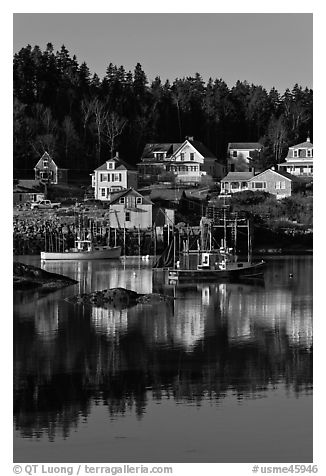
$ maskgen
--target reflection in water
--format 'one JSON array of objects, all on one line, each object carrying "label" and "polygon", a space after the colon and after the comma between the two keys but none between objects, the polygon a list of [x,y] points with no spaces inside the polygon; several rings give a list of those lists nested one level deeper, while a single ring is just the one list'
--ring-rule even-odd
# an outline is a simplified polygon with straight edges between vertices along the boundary
[{"label": "reflection in water", "polygon": [[[312,393],[312,285],[311,281],[312,259],[301,258],[271,260],[264,285],[226,283],[170,287],[152,280],[152,269],[138,261],[119,263],[98,262],[48,263],[46,269],[80,279],[78,285],[44,296],[34,293],[15,293],[14,315],[14,408],[16,428],[24,438],[41,438],[44,432],[52,442],[60,435],[66,438],[90,416],[94,404],[103,403],[112,419],[124,414],[132,426],[134,410],[137,419],[143,419],[150,401],[160,402],[171,398],[178,403],[202,405],[206,401],[218,402],[227,399],[231,389],[239,400],[252,399],[282,384],[297,395]],[[63,299],[72,294],[111,287],[126,287],[143,293],[162,290],[175,296],[175,300],[151,305],[144,304],[125,309],[107,306],[94,308],[69,303]]]}]

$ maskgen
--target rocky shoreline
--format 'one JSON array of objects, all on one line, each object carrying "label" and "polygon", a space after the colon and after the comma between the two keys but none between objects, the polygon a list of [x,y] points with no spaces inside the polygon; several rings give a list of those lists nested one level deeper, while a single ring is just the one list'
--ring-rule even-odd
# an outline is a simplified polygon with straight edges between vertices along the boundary
[{"label": "rocky shoreline", "polygon": [[15,290],[24,290],[38,288],[44,291],[54,291],[63,287],[78,283],[78,281],[59,274],[49,272],[37,267],[31,265],[27,265],[19,262],[13,262],[13,286]]}]

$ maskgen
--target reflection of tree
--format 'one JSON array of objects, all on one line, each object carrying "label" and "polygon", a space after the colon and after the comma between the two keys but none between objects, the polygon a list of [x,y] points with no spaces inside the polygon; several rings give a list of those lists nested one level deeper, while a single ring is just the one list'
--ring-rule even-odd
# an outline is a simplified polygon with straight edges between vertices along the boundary
[{"label": "reflection of tree", "polygon": [[[190,401],[199,404],[205,398],[220,400],[231,388],[240,398],[250,397],[272,385],[283,382],[297,392],[312,388],[312,355],[303,348],[294,345],[287,334],[286,326],[282,325],[276,328],[266,326],[258,320],[251,325],[251,341],[230,340],[228,322],[219,309],[218,295],[214,295],[213,305],[205,304],[206,324],[205,331],[193,345],[190,352],[177,342],[157,342],[148,338],[150,324],[147,316],[147,327],[143,328],[144,308],[133,308],[129,315],[128,327],[108,339],[106,333],[98,333],[92,322],[91,310],[64,303],[58,333],[50,348],[41,345],[33,321],[15,319],[14,409],[16,426],[24,436],[40,436],[45,431],[52,440],[58,433],[66,437],[72,427],[78,425],[80,415],[88,416],[92,405],[97,403],[106,404],[110,415],[123,414],[133,408],[140,418],[146,410],[148,388],[152,389],[153,398],[159,400],[168,395],[179,401]],[[175,322],[165,309],[163,314],[152,317],[154,330],[156,319],[167,319],[167,328]]]}]

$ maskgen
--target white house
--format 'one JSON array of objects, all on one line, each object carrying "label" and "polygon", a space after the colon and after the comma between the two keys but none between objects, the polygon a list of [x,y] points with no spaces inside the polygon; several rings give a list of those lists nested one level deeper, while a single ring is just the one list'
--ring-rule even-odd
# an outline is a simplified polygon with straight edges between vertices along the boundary
[{"label": "white house", "polygon": [[223,165],[219,163],[216,157],[205,145],[189,136],[183,143],[155,144],[148,144],[145,146],[141,161],[138,165],[138,170],[141,178],[150,182],[155,182],[164,181],[168,178],[173,178],[176,183],[199,184],[203,176],[209,176],[215,179],[219,179],[224,176],[225,169]]},{"label": "white house", "polygon": [[251,160],[259,155],[261,151],[263,146],[259,142],[241,143],[237,142],[237,143],[228,143],[227,156],[228,171],[233,172],[243,172],[251,170]]},{"label": "white house", "polygon": [[147,229],[152,227],[152,212],[153,202],[148,198],[143,196],[138,192],[132,188],[130,188],[121,192],[112,194],[112,199],[109,204],[109,213],[110,227],[119,229],[123,228],[130,229]]},{"label": "white house", "polygon": [[251,178],[248,182],[248,189],[254,191],[262,191],[267,192],[273,195],[278,199],[280,199],[291,196],[292,192],[298,189],[303,186],[303,182],[300,178],[296,176],[283,171],[271,169],[267,169]]},{"label": "white house", "polygon": [[118,154],[113,158],[109,159],[103,164],[95,170],[93,174],[91,174],[92,180],[92,186],[94,189],[94,199],[105,201],[110,201],[111,197],[111,193],[127,189],[131,187],[137,188],[137,170],[125,161],[119,158]]},{"label": "white house", "polygon": [[254,177],[254,171],[245,171],[243,172],[229,172],[221,181],[221,195],[226,194],[230,194],[242,191],[248,190],[248,181]]},{"label": "white house", "polygon": [[313,177],[313,145],[310,141],[309,136],[305,142],[289,147],[288,153],[284,163],[279,164],[279,169],[300,177]]}]

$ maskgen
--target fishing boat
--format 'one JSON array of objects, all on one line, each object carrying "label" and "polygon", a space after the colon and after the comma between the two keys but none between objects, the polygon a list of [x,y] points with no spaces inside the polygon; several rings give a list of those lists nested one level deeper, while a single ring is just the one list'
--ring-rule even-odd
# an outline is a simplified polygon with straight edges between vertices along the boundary
[{"label": "fishing boat", "polygon": [[110,259],[116,259],[120,257],[121,253],[121,247],[117,246],[113,247],[96,245],[90,240],[86,239],[77,239],[75,242],[75,247],[62,251],[45,251],[41,252],[41,260],[87,260]]},{"label": "fishing boat", "polygon": [[66,234],[56,235],[54,238],[51,234],[47,235],[45,232],[45,251],[41,251],[41,261],[56,260],[91,260],[114,259],[120,258],[121,252],[121,247],[116,245],[112,246],[99,244],[96,239],[97,231],[93,223],[89,220],[88,225],[84,225],[87,217],[79,217],[79,226],[74,235],[74,238],[69,247],[69,242],[66,238]]},{"label": "fishing boat", "polygon": [[[265,261],[255,262],[252,259],[251,244],[251,235],[249,221],[248,219],[246,225],[248,233],[248,254],[247,259],[243,260],[237,256],[235,246],[231,248],[227,246],[227,221],[225,211],[224,212],[223,221],[224,237],[221,241],[221,245],[213,248],[212,231],[212,222],[204,217],[201,221],[201,245],[196,254],[197,256],[196,265],[190,265],[184,258],[184,254],[177,253],[175,244],[170,244],[169,249],[162,259],[158,261],[158,265],[165,265],[168,270],[168,278],[170,282],[205,282],[232,281],[242,279],[262,279],[266,265]],[[237,222],[232,224],[234,235],[236,237]]]}]

